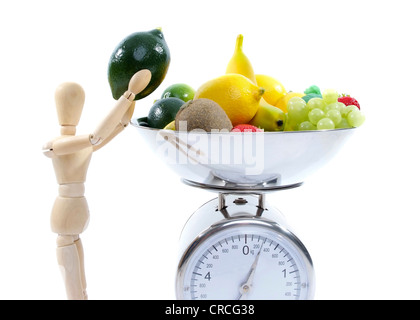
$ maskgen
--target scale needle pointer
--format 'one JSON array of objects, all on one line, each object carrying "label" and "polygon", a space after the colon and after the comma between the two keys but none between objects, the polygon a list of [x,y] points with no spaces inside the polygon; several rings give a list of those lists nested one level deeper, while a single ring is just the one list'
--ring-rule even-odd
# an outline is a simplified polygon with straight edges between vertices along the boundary
[{"label": "scale needle pointer", "polygon": [[245,299],[246,295],[248,294],[252,287],[253,280],[260,255],[263,245],[261,245],[260,249],[252,265],[247,279],[245,283],[241,285],[241,287],[239,289],[240,295],[238,299],[238,300],[242,300]]}]

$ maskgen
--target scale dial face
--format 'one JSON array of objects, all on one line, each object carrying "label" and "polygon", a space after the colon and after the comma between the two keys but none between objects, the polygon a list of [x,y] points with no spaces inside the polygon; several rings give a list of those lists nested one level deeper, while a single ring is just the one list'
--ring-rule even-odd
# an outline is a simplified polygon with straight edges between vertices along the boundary
[{"label": "scale dial face", "polygon": [[278,225],[261,219],[234,219],[221,224],[214,226],[195,240],[189,248],[180,263],[177,281],[177,298],[191,300],[209,299],[220,300],[237,300],[243,299],[254,300],[263,299],[267,300],[304,299],[311,299],[313,292],[313,271],[311,259],[303,245],[295,236],[286,230],[281,229]]}]

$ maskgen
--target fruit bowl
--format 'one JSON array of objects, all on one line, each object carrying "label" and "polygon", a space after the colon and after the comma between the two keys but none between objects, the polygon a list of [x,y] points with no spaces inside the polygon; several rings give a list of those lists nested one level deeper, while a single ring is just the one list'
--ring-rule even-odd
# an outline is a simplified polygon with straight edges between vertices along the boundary
[{"label": "fruit bowl", "polygon": [[260,132],[216,132],[208,133],[204,131],[196,130],[190,132],[156,129],[138,124],[137,120],[133,119],[131,124],[149,145],[156,154],[162,160],[184,180],[187,184],[208,189],[247,192],[263,192],[285,188],[300,186],[307,177],[329,162],[354,132],[356,128],[312,131]]}]

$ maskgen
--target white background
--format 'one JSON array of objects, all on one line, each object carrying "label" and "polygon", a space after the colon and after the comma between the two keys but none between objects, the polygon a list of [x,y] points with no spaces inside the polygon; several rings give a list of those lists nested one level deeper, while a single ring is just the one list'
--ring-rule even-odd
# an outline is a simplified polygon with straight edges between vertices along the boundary
[{"label": "white background", "polygon": [[[84,87],[86,94],[85,108],[78,129],[79,134],[90,133],[114,104],[107,81],[107,63],[113,48],[129,33],[161,27],[171,52],[172,60],[167,76],[157,91],[137,104],[135,117],[145,116],[154,100],[172,83],[185,82],[196,88],[206,81],[222,74],[233,52],[236,36],[241,32],[244,36],[244,50],[257,72],[270,75],[280,80],[288,90],[301,91],[313,84],[351,94],[359,100],[367,120],[332,162],[307,180],[301,188],[269,194],[268,201],[282,211],[311,254],[317,279],[315,299],[420,299],[420,276],[419,143],[419,60],[418,31],[420,27],[416,1],[263,1],[76,1],[17,1],[1,2],[0,9],[1,48],[0,53],[1,126],[0,135],[2,152],[0,171],[0,299],[65,299],[65,293],[55,256],[55,235],[50,231],[49,218],[57,187],[51,163],[41,152],[42,145],[59,134],[54,102],[55,87],[65,81],[76,81]],[[86,185],[86,193],[91,213],[90,225],[82,235],[85,249],[88,291],[90,299],[173,299],[178,239],[184,223],[193,212],[216,194],[186,186],[160,162],[133,128],[128,128],[111,143],[93,155]]]}]

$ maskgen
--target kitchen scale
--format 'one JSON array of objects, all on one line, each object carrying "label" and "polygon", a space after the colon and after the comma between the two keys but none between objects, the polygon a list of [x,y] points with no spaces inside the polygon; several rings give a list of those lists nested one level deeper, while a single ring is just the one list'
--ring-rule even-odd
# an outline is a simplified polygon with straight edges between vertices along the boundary
[{"label": "kitchen scale", "polygon": [[179,175],[185,184],[217,193],[217,197],[200,207],[186,223],[181,233],[179,261],[176,276],[176,298],[190,300],[204,299],[221,300],[254,300],[313,299],[315,290],[315,280],[312,260],[304,245],[288,226],[283,215],[266,201],[266,194],[301,186],[306,177],[329,162],[354,132],[355,128],[316,131],[266,132],[215,132],[209,133],[197,131],[185,132],[154,129],[142,125],[142,118],[130,122],[160,158]]}]

